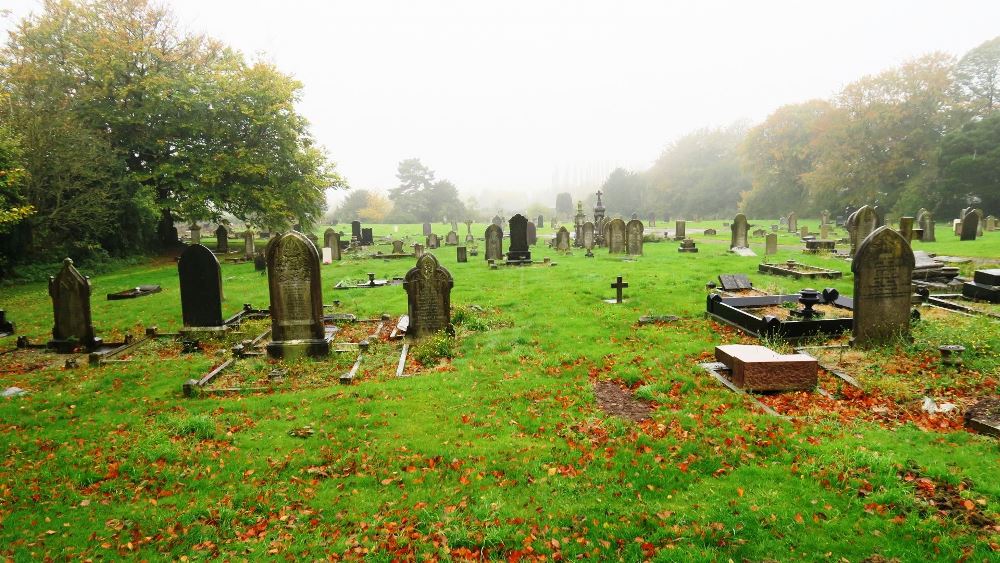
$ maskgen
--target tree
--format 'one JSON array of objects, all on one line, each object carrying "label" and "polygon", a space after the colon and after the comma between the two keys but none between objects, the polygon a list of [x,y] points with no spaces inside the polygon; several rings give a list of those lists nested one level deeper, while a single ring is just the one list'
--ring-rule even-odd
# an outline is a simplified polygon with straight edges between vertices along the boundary
[{"label": "tree", "polygon": [[381,223],[389,213],[392,207],[392,203],[386,197],[376,193],[368,193],[366,205],[359,213],[360,220],[375,223]]},{"label": "tree", "polygon": [[371,194],[368,190],[360,189],[358,190],[351,190],[345,198],[335,210],[332,214],[341,222],[348,222],[361,219],[361,211],[368,206]]},{"label": "tree", "polygon": [[440,180],[431,185],[427,195],[427,206],[431,213],[424,218],[429,221],[446,220],[460,221],[465,219],[467,214],[466,208],[460,197],[456,186],[447,180]]},{"label": "tree", "polygon": [[435,181],[435,172],[421,163],[419,159],[414,158],[405,160],[399,163],[397,173],[400,185],[389,190],[389,198],[394,205],[390,217],[397,222],[427,222],[438,221],[446,218],[457,221],[464,220],[467,214],[466,206],[462,202],[457,189],[450,181],[445,180]]},{"label": "tree", "polygon": [[567,219],[575,215],[575,211],[573,199],[571,194],[565,192],[557,194],[556,203],[556,215],[565,219]]},{"label": "tree", "polygon": [[1000,107],[1000,36],[985,42],[968,52],[960,59],[955,68],[956,84],[962,94],[968,102],[970,110],[975,116],[985,117]]},{"label": "tree", "polygon": [[968,123],[959,130],[951,133],[942,139],[939,164],[942,176],[936,189],[939,203],[936,211],[943,216],[957,216],[960,209],[970,205],[976,205],[995,214],[1000,213],[1000,113],[996,113],[985,119]]},{"label": "tree", "polygon": [[620,214],[626,217],[643,210],[647,187],[645,178],[640,174],[617,167],[609,176],[601,188],[603,195],[602,200],[609,214]]}]

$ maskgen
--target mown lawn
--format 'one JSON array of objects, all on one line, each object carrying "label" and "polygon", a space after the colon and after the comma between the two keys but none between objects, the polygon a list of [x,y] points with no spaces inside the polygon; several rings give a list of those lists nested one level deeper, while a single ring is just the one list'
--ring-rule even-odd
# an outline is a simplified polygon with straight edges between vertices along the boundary
[{"label": "mown lawn", "polygon": [[[434,251],[456,280],[452,298],[458,337],[415,346],[405,378],[395,378],[399,342],[374,341],[352,386],[336,383],[355,360],[353,353],[291,364],[289,376],[270,391],[183,398],[181,385],[224,361],[229,345],[256,336],[268,323],[256,321],[199,354],[180,354],[180,344],[165,338],[137,349],[130,362],[65,370],[63,357],[34,350],[0,355],[0,389],[15,385],[31,391],[24,397],[0,400],[0,555],[14,559],[70,558],[391,559],[417,558],[696,560],[938,559],[996,560],[1000,555],[1000,447],[995,439],[967,433],[956,415],[927,415],[919,409],[924,395],[966,406],[978,396],[995,395],[1000,371],[1000,321],[954,314],[928,314],[914,326],[914,342],[872,351],[853,365],[866,393],[831,386],[833,401],[812,393],[765,398],[799,416],[788,421],[764,414],[699,369],[717,344],[755,341],[704,318],[706,283],[721,273],[745,273],[765,291],[796,291],[810,282],[852,293],[848,262],[800,253],[797,237],[781,232],[778,260],[794,259],[847,272],[842,281],[804,282],[755,273],[760,258],[739,258],[726,252],[730,231],[718,222],[688,223],[688,230],[715,227],[716,237],[694,236],[701,253],[680,254],[676,242],[646,243],[644,256],[630,263],[599,249],[593,259],[578,250],[565,257],[539,244],[533,258],[551,257],[557,266],[488,270],[481,254],[460,265],[451,246]],[[181,325],[176,264],[167,258],[94,277],[93,317],[99,334],[112,341],[152,324],[169,333]],[[334,292],[337,281],[403,276],[412,260],[349,259],[322,268],[324,301],[364,319],[405,314],[406,298],[401,286]],[[51,306],[44,283],[0,288],[0,306],[32,342],[44,342],[51,327]],[[595,404],[593,383],[614,380],[655,404],[651,419],[637,423],[609,415]],[[223,266],[226,315],[247,304],[267,306],[267,282],[249,263]],[[980,258],[979,265],[1000,263],[1000,232],[964,244],[939,224],[938,243],[914,244],[918,250]],[[162,293],[128,301],[105,301],[104,294],[151,282],[163,286]],[[963,343],[966,369],[943,368],[937,361],[937,345]],[[274,366],[261,360],[241,363],[231,377],[258,382]],[[375,225],[375,235],[418,236],[420,225]],[[623,305],[605,304],[618,274],[630,284]],[[640,325],[637,318],[648,313],[681,317],[672,323]],[[646,234],[675,228],[662,220]],[[763,256],[763,238],[752,238],[754,249]],[[0,350],[14,348],[13,338],[5,338]],[[753,221],[766,229],[777,220]]]}]

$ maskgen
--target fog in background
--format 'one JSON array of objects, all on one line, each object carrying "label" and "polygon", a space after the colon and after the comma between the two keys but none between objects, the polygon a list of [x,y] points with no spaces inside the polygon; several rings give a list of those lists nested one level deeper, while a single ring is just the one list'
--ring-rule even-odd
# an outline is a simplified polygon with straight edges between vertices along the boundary
[{"label": "fog in background", "polygon": [[[183,29],[205,33],[245,52],[272,62],[305,84],[300,111],[311,120],[313,134],[328,150],[342,175],[356,188],[383,190],[396,185],[396,164],[414,156],[488,209],[523,207],[536,201],[554,207],[556,191],[571,191],[576,196],[596,188],[615,166],[645,169],[673,139],[698,128],[720,126],[742,118],[757,122],[781,105],[832,95],[849,82],[937,49],[957,56],[1000,33],[1000,1],[687,2],[403,1],[358,1],[167,0]],[[4,5],[12,14],[0,20],[3,30],[40,5],[37,1],[7,0]]]}]

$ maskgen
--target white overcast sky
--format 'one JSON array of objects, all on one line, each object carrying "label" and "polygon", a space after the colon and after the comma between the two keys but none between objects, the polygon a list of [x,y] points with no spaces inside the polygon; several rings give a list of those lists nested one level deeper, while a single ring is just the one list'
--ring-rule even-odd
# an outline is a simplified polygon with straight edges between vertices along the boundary
[{"label": "white overcast sky", "polygon": [[[247,53],[272,62],[305,84],[299,110],[312,122],[312,130],[354,188],[385,189],[394,186],[397,162],[414,156],[485,204],[502,194],[517,208],[537,198],[554,206],[553,185],[602,175],[615,165],[644,169],[668,143],[695,129],[747,119],[757,123],[779,106],[832,95],[854,80],[935,50],[958,55],[1000,34],[1000,0],[796,1],[442,1],[166,0],[184,30],[209,34]],[[0,22],[2,28],[41,5],[37,0],[3,0],[14,16]]]}]

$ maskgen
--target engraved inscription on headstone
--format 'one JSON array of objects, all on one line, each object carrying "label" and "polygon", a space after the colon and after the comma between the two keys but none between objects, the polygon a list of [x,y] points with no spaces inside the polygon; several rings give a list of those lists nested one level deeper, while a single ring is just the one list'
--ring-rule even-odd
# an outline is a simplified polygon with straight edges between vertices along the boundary
[{"label": "engraved inscription on headstone", "polygon": [[644,228],[642,222],[637,219],[631,219],[626,225],[626,251],[628,255],[635,256],[641,256],[643,253],[643,236]]},{"label": "engraved inscription on headstone", "polygon": [[405,276],[403,286],[407,294],[409,323],[407,334],[417,338],[447,329],[450,322],[450,293],[455,282],[449,272],[439,264],[435,256],[431,254],[426,254],[417,260],[415,267],[408,271]]},{"label": "engraved inscription on headstone", "polygon": [[889,343],[898,337],[908,337],[910,328],[911,280],[915,261],[913,252],[903,236],[890,228],[882,226],[877,229],[861,242],[853,259],[851,267],[854,274],[853,317],[853,343],[863,348]]},{"label": "engraved inscription on headstone", "polygon": [[267,247],[268,279],[271,304],[270,309],[272,321],[272,342],[267,345],[268,355],[275,358],[286,358],[300,355],[321,356],[329,353],[329,343],[325,336],[322,308],[322,294],[318,253],[312,242],[300,233],[293,231],[274,238]]},{"label": "engraved inscription on headstone", "polygon": [[610,254],[622,254],[626,252],[626,240],[625,242],[626,227],[625,223],[622,219],[616,218],[608,222],[605,232],[608,248]]},{"label": "engraved inscription on headstone", "polygon": [[485,234],[485,260],[501,260],[503,255],[502,240],[503,242],[503,231],[497,224],[492,224],[487,227]]}]

